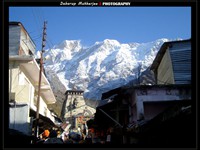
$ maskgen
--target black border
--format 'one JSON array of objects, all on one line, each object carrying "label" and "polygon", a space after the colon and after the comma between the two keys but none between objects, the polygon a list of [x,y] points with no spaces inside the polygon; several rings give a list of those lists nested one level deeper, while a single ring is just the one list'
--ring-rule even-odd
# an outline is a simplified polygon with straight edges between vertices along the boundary
[{"label": "black border", "polygon": [[[7,93],[8,85],[8,72],[7,68],[8,62],[8,27],[9,15],[8,17],[9,12],[8,8],[11,6],[44,6],[73,7],[71,6],[60,6],[60,2],[63,0],[5,0],[2,4],[2,23],[3,21],[2,28],[2,34],[3,32],[2,41],[2,48],[3,50],[1,55],[2,57],[1,61],[3,72],[1,80],[3,85],[1,90],[2,94],[2,111],[1,115],[2,119],[2,141],[3,149],[13,149],[29,148],[33,149],[37,148],[48,149],[59,149],[63,148],[68,149],[82,149],[95,148],[122,149],[134,149],[128,145],[112,145],[108,146],[104,145],[85,145],[87,146],[81,145],[62,145],[64,146],[58,145],[19,145],[19,147],[13,147],[7,143],[6,143],[8,131],[8,104],[5,99],[8,99],[8,91]],[[197,50],[192,52],[193,61],[192,62],[193,71],[192,74],[192,85],[193,83],[192,89],[193,93],[192,97],[197,100],[198,94],[197,90],[199,85],[197,84],[198,78],[198,64],[197,66],[198,57],[197,52],[198,54],[198,43],[197,41],[198,37],[197,30],[198,32],[197,10],[198,12],[197,4],[197,0],[150,0],[135,0],[131,1],[129,0],[126,2],[131,2],[131,6],[127,7],[147,6],[145,7],[153,6],[157,7],[158,6],[192,6],[192,32],[191,30],[192,49]],[[198,111],[198,101],[194,102],[195,107],[192,108],[194,112]],[[198,127],[197,118],[198,114],[194,114],[196,126],[196,132]],[[105,3],[107,1],[112,2],[124,2],[117,0],[104,0]],[[91,6],[94,7],[115,7],[113,6]],[[97,0],[91,1],[85,2],[103,2],[102,0],[96,1]],[[70,0],[66,2],[78,2],[82,0],[76,1]],[[135,149],[146,149],[145,146],[144,148],[133,148]],[[188,149],[197,149],[195,148],[185,148]],[[182,150],[184,148],[175,148]],[[147,148],[150,149],[156,149],[154,148]],[[167,148],[160,148],[163,149],[169,149]],[[91,7],[90,5],[85,7]],[[198,140],[196,140],[196,141],[198,145]],[[74,7],[79,7],[78,5]],[[85,6],[80,6],[83,7]]]}]

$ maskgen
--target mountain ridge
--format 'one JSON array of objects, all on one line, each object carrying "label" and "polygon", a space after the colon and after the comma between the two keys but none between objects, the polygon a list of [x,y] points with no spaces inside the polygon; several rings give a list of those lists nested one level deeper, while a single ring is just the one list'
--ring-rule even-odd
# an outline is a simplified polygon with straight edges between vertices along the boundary
[{"label": "mountain ridge", "polygon": [[[93,45],[89,47],[85,48],[81,45],[81,40],[65,40],[59,44],[54,46],[51,50],[47,50],[45,54],[44,53],[45,62],[44,66],[48,73],[47,78],[51,79],[51,74],[50,70],[53,70],[61,82],[65,86],[66,90],[74,88],[85,91],[86,98],[99,100],[101,93],[105,91],[106,89],[109,90],[109,85],[108,81],[114,84],[112,88],[123,85],[136,77],[136,75],[133,71],[135,67],[136,69],[140,63],[141,65],[141,71],[143,71],[151,64],[161,45],[165,42],[170,40],[163,38],[155,41],[144,43],[138,43],[134,42],[130,43],[121,43],[116,40],[110,39],[106,39],[101,42],[97,42]],[[93,86],[98,87],[99,94],[97,93],[92,96],[89,92],[93,92]],[[100,91],[100,88],[105,89]]]},{"label": "mountain ridge", "polygon": [[[100,42],[95,42],[92,46],[85,47],[82,45],[81,40],[65,40],[51,49],[47,49],[44,55],[45,62],[44,67],[46,72],[47,78],[51,85],[54,92],[55,93],[59,91],[60,94],[65,92],[67,90],[75,89],[84,91],[84,99],[100,100],[102,93],[106,92],[110,90],[127,84],[134,83],[133,80],[137,79],[139,74],[138,71],[141,73],[145,71],[152,63],[157,53],[164,42],[170,41],[169,39],[163,38],[151,42],[143,43],[138,43],[134,42],[128,43],[120,43],[119,41],[111,39],[106,39]],[[38,51],[36,57],[40,56]],[[58,96],[62,99],[65,97]],[[137,69],[140,67],[140,70]],[[61,105],[61,101],[59,105]]]}]

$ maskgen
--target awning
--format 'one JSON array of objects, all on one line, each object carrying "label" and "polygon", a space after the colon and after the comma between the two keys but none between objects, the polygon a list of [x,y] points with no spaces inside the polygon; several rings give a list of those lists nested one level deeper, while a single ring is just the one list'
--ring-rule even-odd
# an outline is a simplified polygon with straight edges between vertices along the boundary
[{"label": "awning", "polygon": [[[36,91],[38,91],[39,79],[39,74],[40,70],[39,66],[34,58],[29,56],[9,56],[9,60],[15,61],[16,60],[21,62],[19,68],[20,66],[21,71],[23,71],[23,72],[30,81],[33,86],[35,87]],[[45,73],[42,73],[41,80],[41,96],[47,104],[52,104],[56,102],[56,100],[52,90],[50,86],[50,84],[44,74]]]},{"label": "awning", "polygon": [[[39,73],[40,69],[39,67],[33,59],[33,62],[31,63],[22,63],[21,62],[20,67],[26,75],[27,76],[31,78],[33,80],[31,80],[34,86],[38,86],[39,82]],[[42,85],[49,85],[49,83],[44,75],[44,73],[42,73],[41,84]]]},{"label": "awning", "polygon": [[[28,78],[34,87],[35,87],[36,91],[38,91],[39,74],[40,70],[40,69],[35,60],[34,58],[31,62],[32,63],[22,63],[20,64],[20,68],[23,72]],[[44,74],[45,73],[42,73],[41,82],[41,95],[44,100],[47,104],[52,104],[56,102],[56,100],[52,90],[50,86],[50,84],[46,78]]]}]

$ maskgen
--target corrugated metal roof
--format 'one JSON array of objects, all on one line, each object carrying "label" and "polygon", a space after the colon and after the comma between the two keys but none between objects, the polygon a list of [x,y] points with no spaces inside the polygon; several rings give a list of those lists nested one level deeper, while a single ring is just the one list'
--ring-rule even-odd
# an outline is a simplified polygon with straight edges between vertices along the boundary
[{"label": "corrugated metal roof", "polygon": [[[150,68],[150,70],[156,70],[158,67],[161,61],[163,56],[164,56],[165,53],[168,48],[172,48],[172,44],[179,43],[183,44],[186,42],[187,44],[187,42],[191,42],[191,39],[186,39],[188,40],[173,41],[163,43],[163,44],[157,54]],[[185,46],[183,45],[182,49],[183,47],[187,47],[189,46]],[[191,51],[191,48],[190,49]]]},{"label": "corrugated metal roof", "polygon": [[174,78],[176,84],[187,84],[191,83],[191,40],[189,39],[190,40],[173,41],[169,42],[165,42],[161,47],[155,59],[154,60],[150,69],[154,71],[157,70],[160,63],[167,49],[169,49],[170,54],[172,62]]},{"label": "corrugated metal roof", "polygon": [[172,62],[174,77],[175,83],[178,84],[186,84],[191,83],[191,45],[190,41],[187,41],[183,43],[174,44],[169,50]]}]

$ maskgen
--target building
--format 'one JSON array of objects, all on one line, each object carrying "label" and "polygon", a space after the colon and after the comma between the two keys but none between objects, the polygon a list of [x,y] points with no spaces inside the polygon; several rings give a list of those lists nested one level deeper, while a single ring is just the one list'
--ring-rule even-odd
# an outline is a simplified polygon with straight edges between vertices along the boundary
[{"label": "building", "polygon": [[[182,147],[195,146],[195,110],[192,106],[194,99],[191,94],[192,93],[191,80],[191,49],[190,40],[185,40],[181,41],[173,41],[164,43],[157,55],[151,67],[155,75],[156,84],[152,85],[128,85],[114,89],[102,94],[102,101],[107,100],[111,102],[98,106],[95,116],[96,121],[101,119],[111,121],[106,121],[106,125],[100,122],[98,125],[108,128],[112,128],[114,138],[116,143],[127,144],[134,144],[135,146],[142,147],[148,146],[157,147],[161,146],[168,147]],[[178,138],[181,142],[177,142]],[[184,137],[181,135],[184,134]]]},{"label": "building", "polygon": [[95,109],[95,107],[90,107],[92,106],[87,104],[86,101],[83,96],[83,92],[85,91],[75,90],[67,90],[65,94],[66,94],[66,99],[64,100],[61,115],[62,120],[63,118],[63,122],[64,122],[68,121],[70,124],[72,129],[76,130],[79,127],[83,128],[83,126],[87,120],[88,120],[94,117]]},{"label": "building", "polygon": [[[34,121],[36,117],[36,113],[37,109],[36,105],[38,96],[38,91],[39,73],[40,69],[33,55],[35,51],[35,45],[28,33],[24,27],[21,22],[10,22],[9,25],[9,129],[16,130],[26,135],[31,135],[34,128]],[[55,103],[56,101],[50,85],[47,79],[42,72],[41,85],[40,103],[39,110],[39,120],[40,134],[45,128],[49,128],[54,126],[55,119],[52,115],[47,106],[49,104]]]},{"label": "building", "polygon": [[[114,143],[123,144],[137,144],[140,142],[137,134],[141,135],[140,133],[144,132],[146,129],[143,130],[144,125],[149,124],[147,123],[162,113],[163,117],[160,122],[162,123],[176,116],[177,111],[184,109],[191,106],[192,101],[191,100],[191,85],[136,85],[131,87],[126,87],[126,86],[119,88],[103,93],[102,97],[102,101],[108,101],[104,104],[98,106],[96,111],[95,118],[99,128],[103,128],[105,131],[112,128],[115,139]],[[173,109],[169,112],[163,113],[169,109]],[[142,130],[138,131],[140,126]],[[159,124],[154,124],[153,126]],[[181,120],[182,122],[185,120]],[[156,129],[153,130],[156,131]]]},{"label": "building", "polygon": [[33,56],[35,52],[35,48],[36,48],[35,44],[22,24],[23,23],[17,22],[9,22],[9,55],[15,56],[13,55],[26,56]]},{"label": "building", "polygon": [[191,40],[189,39],[190,40],[186,40],[176,41],[166,42],[162,45],[153,62],[150,69],[154,72],[157,84],[191,84]]}]

